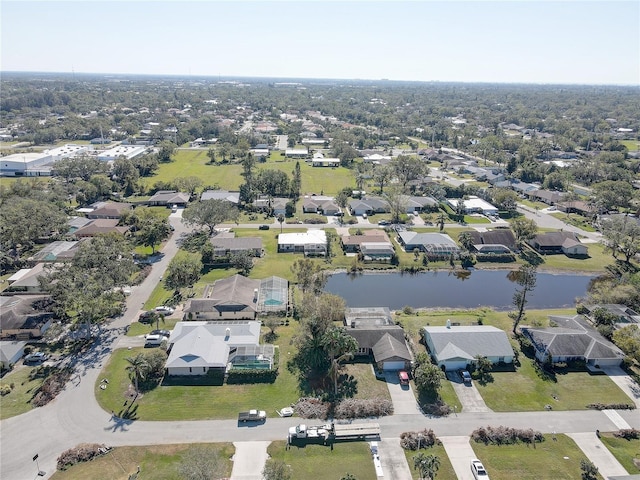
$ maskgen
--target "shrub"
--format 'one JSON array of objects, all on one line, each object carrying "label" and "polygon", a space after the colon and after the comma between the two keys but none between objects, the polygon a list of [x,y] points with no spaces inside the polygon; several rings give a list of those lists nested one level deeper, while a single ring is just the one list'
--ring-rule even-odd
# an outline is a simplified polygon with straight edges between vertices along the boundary
[{"label": "shrub", "polygon": [[541,432],[530,429],[518,429],[502,426],[494,427],[488,426],[478,428],[472,432],[471,437],[475,442],[479,443],[499,445],[506,444],[516,444],[520,442],[527,443],[539,443],[545,440]]},{"label": "shrub", "polygon": [[346,399],[339,402],[334,409],[334,417],[339,419],[354,418],[379,417],[393,414],[393,404],[390,400],[382,398],[372,398],[368,399]]},{"label": "shrub", "polygon": [[10,393],[12,389],[9,385],[5,384],[1,384],[3,385],[0,385],[0,396],[4,396]]},{"label": "shrub", "polygon": [[100,444],[81,444],[76,447],[64,451],[57,459],[57,466],[58,470],[65,470],[74,465],[81,462],[85,462],[91,460],[102,453],[106,447]]},{"label": "shrub", "polygon": [[631,410],[635,409],[635,405],[629,404],[610,404],[596,403],[588,404],[586,408],[590,409],[601,410],[615,409],[616,410]]},{"label": "shrub", "polygon": [[442,401],[439,398],[436,402],[430,403],[422,405],[422,409],[424,413],[429,415],[436,416],[446,416],[452,413],[452,409],[449,405]]},{"label": "shrub", "polygon": [[402,310],[402,312],[406,315],[412,315],[414,314],[414,310],[411,306],[407,305],[405,305]]},{"label": "shrub", "polygon": [[56,370],[49,376],[45,380],[38,390],[38,391],[31,402],[33,406],[38,407],[43,406],[52,401],[63,388],[71,376],[70,371],[66,370]]},{"label": "shrub", "polygon": [[636,439],[640,439],[640,430],[639,430],[633,428],[629,429],[622,429],[618,431],[613,433],[614,436],[618,438],[623,438],[627,440]]},{"label": "shrub", "polygon": [[227,384],[236,384],[259,383],[274,383],[278,374],[278,368],[270,369],[236,369],[232,368],[229,372],[227,379]]},{"label": "shrub", "polygon": [[294,406],[294,410],[300,417],[308,419],[313,418],[317,418],[324,419],[328,418],[331,404],[329,402],[325,402],[317,398],[308,397],[306,398],[300,398]]},{"label": "shrub", "polygon": [[432,429],[425,429],[419,432],[412,431],[401,433],[400,439],[401,447],[406,450],[411,450],[413,451],[424,448],[429,448],[440,444]]}]

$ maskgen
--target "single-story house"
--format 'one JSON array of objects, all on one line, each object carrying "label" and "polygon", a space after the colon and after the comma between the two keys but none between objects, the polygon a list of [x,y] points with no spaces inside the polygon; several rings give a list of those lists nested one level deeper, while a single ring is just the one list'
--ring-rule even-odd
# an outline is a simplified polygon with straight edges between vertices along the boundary
[{"label": "single-story house", "polygon": [[363,231],[362,235],[341,235],[340,238],[343,250],[347,253],[357,253],[361,251],[361,245],[364,243],[387,243],[391,246],[391,242],[388,235],[384,230],[376,229],[368,229]]},{"label": "single-story house", "polygon": [[304,148],[305,149],[293,149],[287,148],[285,151],[285,157],[292,158],[306,158],[309,154],[308,149]]},{"label": "single-story house", "polygon": [[68,219],[67,225],[69,226],[68,234],[72,234],[81,228],[84,227],[93,221],[85,217],[73,216]]},{"label": "single-story house", "polygon": [[253,205],[256,210],[264,212],[270,213],[277,216],[281,214],[284,215],[286,214],[286,205],[290,200],[286,198],[280,197],[262,197],[254,200]]},{"label": "single-story house", "polygon": [[80,244],[80,241],[54,241],[46,246],[29,258],[29,261],[40,262],[55,262],[71,260],[77,251]]},{"label": "single-story house", "polygon": [[255,257],[261,257],[264,252],[262,242],[262,238],[258,237],[235,237],[234,232],[227,233],[221,233],[209,239],[214,248],[214,256],[223,256],[246,252]]},{"label": "single-story house", "polygon": [[502,330],[492,326],[475,325],[469,326],[452,326],[448,321],[446,326],[426,326],[422,328],[422,333],[425,343],[434,362],[440,367],[448,371],[464,369],[469,365],[474,363],[477,356],[485,357],[493,363],[513,363],[514,353],[506,333]]},{"label": "single-story house", "polygon": [[152,206],[165,206],[169,208],[176,204],[179,207],[185,207],[189,203],[190,197],[188,193],[165,190],[160,190],[155,193],[146,203]]},{"label": "single-story house", "polygon": [[499,245],[504,247],[511,251],[517,251],[517,245],[515,237],[513,233],[510,229],[494,229],[496,230],[479,231],[473,230],[464,232],[470,235],[475,248],[480,252],[482,246],[493,245]]},{"label": "single-story house", "polygon": [[479,254],[509,254],[513,252],[507,247],[503,245],[499,244],[473,244],[473,251]]},{"label": "single-story house", "polygon": [[556,326],[544,328],[530,327],[521,327],[522,331],[533,343],[537,360],[544,363],[550,358],[552,362],[563,362],[575,360],[581,360],[592,366],[619,366],[625,355],[619,348],[605,338],[580,315],[572,316],[549,316],[550,322]]},{"label": "single-story house", "polygon": [[543,202],[549,205],[554,205],[562,200],[566,194],[562,192],[541,189],[537,190],[531,191],[526,194],[531,200],[535,200]]},{"label": "single-story house", "polygon": [[312,167],[339,167],[340,165],[340,159],[338,158],[313,158],[311,164],[312,162]]},{"label": "single-story house", "polygon": [[357,356],[372,356],[378,368],[389,371],[409,369],[412,361],[412,356],[406,343],[403,328],[393,323],[389,309],[385,307],[371,307],[367,308],[349,308],[345,313],[346,333],[353,337],[358,343]]},{"label": "single-story house", "polygon": [[460,252],[460,249],[454,240],[446,234],[438,233],[419,233],[411,231],[403,231],[398,234],[398,240],[406,252],[411,252],[417,249],[428,254],[433,256],[456,255]]},{"label": "single-story house", "polygon": [[96,208],[90,212],[86,212],[86,217],[90,219],[120,219],[124,214],[132,209],[133,205],[129,203],[113,202],[100,202],[94,205]]},{"label": "single-story house", "polygon": [[597,304],[595,305],[584,305],[583,307],[588,317],[597,309],[602,309],[616,317],[615,323],[623,325],[635,323],[640,324],[640,314],[623,304]]},{"label": "single-story house", "polygon": [[572,232],[560,231],[556,232],[547,232],[538,234],[528,242],[534,249],[540,253],[547,254],[556,254],[563,253],[570,256],[584,256],[588,254],[588,247],[580,242],[576,234]]},{"label": "single-story house", "polygon": [[351,214],[356,216],[364,214],[387,213],[390,211],[389,203],[384,199],[380,197],[364,197],[360,199],[350,199],[348,204]]},{"label": "single-story house", "polygon": [[394,255],[395,251],[392,244],[388,242],[364,242],[360,244],[360,252],[362,253],[364,261],[390,261]]},{"label": "single-story house", "polygon": [[91,222],[75,231],[73,234],[76,238],[92,237],[97,235],[111,233],[118,233],[122,235],[126,234],[129,230],[129,226],[118,226],[119,220],[115,219],[98,219],[90,221]]},{"label": "single-story house", "polygon": [[177,322],[169,339],[169,355],[166,362],[167,375],[204,375],[211,370],[225,372],[235,364],[262,363],[271,367],[275,350],[272,345],[259,345],[260,322],[252,321],[241,321],[207,322],[195,321],[197,322]]},{"label": "single-story house", "polygon": [[310,229],[306,232],[282,233],[278,234],[278,252],[282,253],[295,252],[304,253],[304,255],[326,255],[327,238],[324,229]]},{"label": "single-story house", "polygon": [[272,276],[261,280],[247,278],[240,275],[235,275],[218,281],[206,287],[202,298],[188,300],[184,309],[184,318],[190,320],[206,320],[255,319],[259,313],[273,312],[271,313],[286,312],[288,305],[288,281],[279,277]]},{"label": "single-story house", "polygon": [[8,286],[6,291],[32,293],[44,293],[39,281],[39,277],[43,276],[47,273],[44,270],[45,263],[37,263],[34,267],[30,268],[21,269],[7,279]]},{"label": "single-story house", "polygon": [[26,341],[0,341],[0,370],[3,370],[7,369],[21,359],[24,353],[24,348],[26,345]]},{"label": "single-story house", "polygon": [[44,334],[51,324],[53,317],[53,313],[46,311],[46,305],[49,300],[49,296],[43,295],[15,295],[11,296],[0,296],[0,339],[5,339],[28,340],[32,338],[39,338]]},{"label": "single-story house", "polygon": [[340,207],[335,202],[334,197],[322,196],[309,196],[304,198],[303,203],[303,213],[316,213],[331,216],[335,215],[341,211]]},{"label": "single-story house", "polygon": [[410,213],[435,210],[438,206],[438,202],[432,197],[411,196],[406,199],[406,213]]},{"label": "single-story house", "polygon": [[366,155],[362,158],[365,163],[370,163],[376,165],[385,165],[391,163],[392,157],[388,155],[384,155],[379,153],[372,153],[374,154]]},{"label": "single-story house", "polygon": [[235,191],[217,190],[207,190],[202,193],[200,199],[201,201],[213,199],[217,199],[229,201],[231,203],[236,205],[240,203],[239,202],[240,193]]},{"label": "single-story house", "polygon": [[[475,196],[470,196],[469,198],[463,200],[466,214],[477,213],[481,213],[485,215],[498,215],[498,208],[487,202]],[[451,207],[455,212],[458,207],[458,203],[459,199],[447,199],[447,202]]]},{"label": "single-story house", "polygon": [[564,202],[557,202],[556,206],[559,211],[566,213],[577,213],[583,216],[587,217],[595,215],[599,212],[596,207],[584,201],[578,200],[574,201]]}]

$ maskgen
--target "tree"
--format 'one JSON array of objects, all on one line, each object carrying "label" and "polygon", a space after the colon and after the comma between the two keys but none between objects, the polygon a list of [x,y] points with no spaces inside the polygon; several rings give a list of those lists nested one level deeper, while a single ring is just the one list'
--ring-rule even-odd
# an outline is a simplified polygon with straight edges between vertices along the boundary
[{"label": "tree", "polygon": [[447,219],[447,217],[444,213],[440,213],[437,218],[436,220],[439,226],[439,231],[443,231],[445,223]]},{"label": "tree", "polygon": [[618,208],[628,208],[634,195],[634,189],[629,181],[620,181],[608,180],[592,185],[594,195],[593,202],[599,211],[604,212]]},{"label": "tree", "polygon": [[202,265],[200,258],[196,255],[192,254],[187,254],[185,255],[177,256],[172,259],[167,269],[167,273],[165,282],[168,288],[171,288],[178,292],[182,288],[187,287],[192,285],[200,278]]},{"label": "tree", "polygon": [[510,272],[509,278],[516,282],[521,288],[520,290],[516,290],[513,296],[513,304],[516,310],[508,313],[509,318],[511,318],[513,322],[513,333],[516,334],[518,325],[525,317],[525,308],[527,301],[527,295],[535,288],[536,282],[536,266],[526,264],[521,266],[518,271]]},{"label": "tree", "polygon": [[146,359],[144,354],[140,353],[133,357],[126,357],[125,359],[128,364],[126,368],[127,372],[129,372],[130,377],[134,384],[136,395],[139,393],[139,381],[144,379],[149,369],[149,365]]},{"label": "tree", "polygon": [[294,262],[290,268],[292,272],[296,275],[298,287],[304,292],[305,292],[311,289],[315,292],[320,292],[324,286],[326,279],[322,272],[322,267],[315,261],[309,258],[301,258]]},{"label": "tree", "polygon": [[338,395],[338,379],[340,367],[340,362],[347,360],[352,358],[358,348],[358,343],[353,336],[347,334],[344,328],[336,327],[332,327],[324,334],[322,343],[327,352],[331,363],[329,373],[333,381],[334,389],[334,395]]},{"label": "tree", "polygon": [[380,190],[380,194],[384,194],[384,187],[391,179],[394,173],[392,168],[388,165],[381,165],[375,167],[373,173],[373,178]]},{"label": "tree", "polygon": [[640,327],[636,324],[632,324],[616,330],[613,334],[613,342],[627,355],[632,358],[637,362],[640,363]]},{"label": "tree", "polygon": [[514,234],[517,245],[521,248],[527,240],[534,238],[537,232],[537,225],[534,220],[528,219],[523,217],[521,218],[517,218],[512,221],[510,225],[512,230]]},{"label": "tree", "polygon": [[395,174],[403,187],[403,191],[406,191],[407,184],[411,181],[419,178],[425,173],[426,167],[425,163],[421,159],[404,155],[400,155],[392,160],[390,164]]},{"label": "tree", "polygon": [[385,197],[389,205],[391,216],[391,221],[394,223],[398,223],[402,215],[406,213],[407,209],[408,200],[408,196],[402,193],[402,190],[399,188],[390,188],[385,195]]},{"label": "tree", "polygon": [[459,233],[458,240],[463,248],[468,251],[471,251],[473,247],[473,238],[470,232],[465,232]]},{"label": "tree", "polygon": [[636,253],[640,252],[640,227],[635,222],[631,220],[626,216],[604,220],[602,224],[602,229],[603,235],[606,240],[607,249],[612,252],[612,257],[617,258],[617,253],[621,253],[625,256],[625,260],[628,264]]},{"label": "tree", "polygon": [[195,445],[197,446],[190,446],[187,451],[183,454],[180,462],[177,468],[181,479],[188,480],[211,480],[214,478],[223,478],[225,471],[225,464],[218,451],[204,446]]},{"label": "tree", "polygon": [[417,366],[414,371],[414,381],[418,390],[422,393],[435,393],[439,390],[444,375],[438,366],[428,362],[424,362]]},{"label": "tree", "polygon": [[209,158],[209,162],[207,163],[214,165],[216,164],[216,152],[214,148],[209,148],[208,152],[207,153],[207,157]]},{"label": "tree", "polygon": [[265,169],[259,171],[255,181],[255,188],[261,193],[270,197],[287,197],[290,192],[290,182],[287,174],[283,171],[271,169]]},{"label": "tree", "polygon": [[168,141],[164,141],[160,143],[158,153],[158,160],[162,163],[167,163],[172,161],[172,156],[177,146],[172,142]]},{"label": "tree", "polygon": [[244,276],[248,276],[253,268],[253,257],[250,253],[245,251],[243,251],[232,254],[230,260],[232,266],[238,269],[240,274]]},{"label": "tree", "polygon": [[290,467],[282,461],[271,458],[268,458],[266,462],[262,472],[262,476],[263,480],[292,480],[292,473]]},{"label": "tree", "polygon": [[493,203],[500,209],[505,210],[511,212],[515,212],[517,206],[518,196],[516,192],[510,189],[504,188],[496,188],[492,190],[491,198]]},{"label": "tree", "polygon": [[152,210],[137,208],[134,214],[135,215],[136,237],[138,242],[144,246],[150,246],[152,249],[152,254],[155,254],[155,247],[170,235],[170,226],[166,218],[155,215]]},{"label": "tree", "polygon": [[112,178],[124,191],[127,196],[132,194],[136,191],[138,186],[137,184],[140,175],[138,170],[132,160],[124,157],[117,157],[114,162],[112,172]]},{"label": "tree", "polygon": [[183,211],[182,221],[188,225],[193,225],[206,226],[209,230],[211,236],[215,231],[215,226],[225,221],[236,221],[239,217],[239,212],[237,208],[232,205],[229,201],[221,199],[208,199],[191,204]]},{"label": "tree", "polygon": [[250,203],[255,200],[256,192],[255,178],[254,177],[255,159],[252,155],[248,155],[243,158],[242,163],[243,172],[240,174],[245,178],[245,182],[240,189],[240,200],[246,203]]},{"label": "tree", "polygon": [[173,183],[178,190],[184,192],[189,193],[190,197],[194,196],[196,190],[204,184],[201,178],[194,176],[189,176],[187,177],[179,177],[174,179]]},{"label": "tree", "polygon": [[281,234],[282,232],[283,224],[285,220],[285,218],[283,214],[281,213],[277,215],[277,221],[279,222],[281,230]]},{"label": "tree", "polygon": [[299,198],[301,190],[302,181],[300,165],[299,161],[296,161],[295,167],[293,173],[292,172],[291,189],[290,198],[296,200]]},{"label": "tree", "polygon": [[413,458],[414,469],[419,471],[420,478],[423,480],[431,480],[435,479],[436,473],[440,466],[440,460],[438,456],[432,455],[428,455],[422,452],[421,452],[416,455]]}]

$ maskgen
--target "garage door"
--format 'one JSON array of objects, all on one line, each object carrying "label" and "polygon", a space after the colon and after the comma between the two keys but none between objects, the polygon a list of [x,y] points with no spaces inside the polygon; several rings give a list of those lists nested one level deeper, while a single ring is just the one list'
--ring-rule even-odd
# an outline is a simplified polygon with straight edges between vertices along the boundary
[{"label": "garage door", "polygon": [[402,361],[397,361],[393,362],[384,362],[383,365],[383,369],[386,371],[390,371],[401,370],[405,368],[405,363]]},{"label": "garage door", "polygon": [[455,361],[445,362],[445,367],[447,371],[453,371],[457,370],[466,369],[467,367],[467,362],[466,360],[464,361]]}]

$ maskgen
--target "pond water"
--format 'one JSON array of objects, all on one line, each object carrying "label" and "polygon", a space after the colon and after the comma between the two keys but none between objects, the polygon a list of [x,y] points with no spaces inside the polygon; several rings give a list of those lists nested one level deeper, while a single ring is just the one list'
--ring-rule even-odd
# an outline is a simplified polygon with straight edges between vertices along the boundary
[{"label": "pond water", "polygon": [[[385,306],[393,310],[400,309],[407,305],[416,308],[440,307],[461,308],[471,308],[486,306],[499,310],[513,310],[513,294],[520,286],[508,278],[509,271],[474,270],[470,272],[460,271],[437,271],[414,274],[398,273],[366,273],[358,274],[338,273],[330,276],[324,291],[342,296],[349,307]],[[588,285],[593,276],[569,274],[554,274],[537,272],[536,288],[528,295],[527,309],[569,308],[575,305],[576,298],[585,296]]]}]

